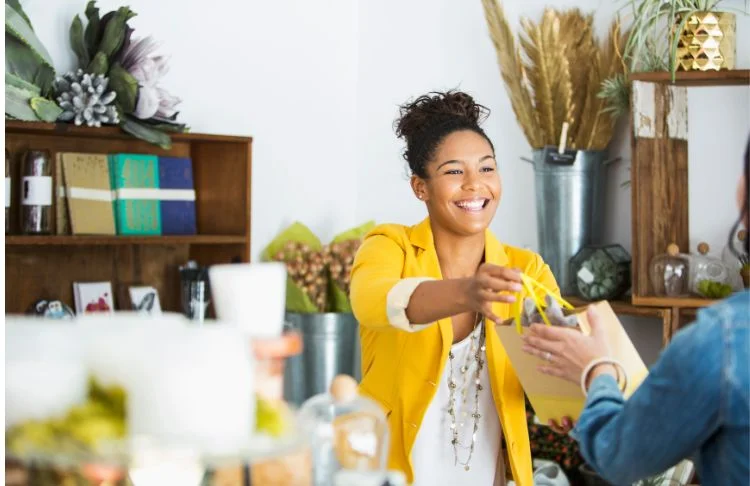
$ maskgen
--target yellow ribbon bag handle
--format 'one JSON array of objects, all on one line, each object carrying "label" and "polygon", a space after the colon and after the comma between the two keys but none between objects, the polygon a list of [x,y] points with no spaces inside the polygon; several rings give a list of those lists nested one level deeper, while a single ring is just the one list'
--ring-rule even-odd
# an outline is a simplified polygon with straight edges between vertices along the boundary
[{"label": "yellow ribbon bag handle", "polygon": [[[568,302],[557,295],[545,286],[531,277],[522,273],[521,276],[522,283],[530,298],[532,298],[539,313],[547,326],[552,326],[544,310],[544,306],[542,301],[536,293],[536,289],[540,290],[546,295],[548,295],[555,299],[563,308],[571,310],[575,308]],[[521,294],[515,304],[513,315],[518,333],[522,335],[521,315],[523,299]]]}]

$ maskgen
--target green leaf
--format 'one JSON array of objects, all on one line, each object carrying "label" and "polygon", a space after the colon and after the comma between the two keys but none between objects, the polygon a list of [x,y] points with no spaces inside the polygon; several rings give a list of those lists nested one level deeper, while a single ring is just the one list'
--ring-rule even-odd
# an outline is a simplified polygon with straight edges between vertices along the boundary
[{"label": "green leaf", "polygon": [[17,38],[30,47],[35,56],[39,57],[47,65],[52,66],[53,64],[50,56],[46,49],[39,40],[27,20],[6,3],[5,8],[6,20],[5,18],[6,32]]},{"label": "green leaf", "polygon": [[20,4],[19,0],[6,0],[6,5],[10,5],[26,22],[33,31],[33,27],[28,17]]},{"label": "green leaf", "polygon": [[321,251],[322,245],[318,237],[306,226],[298,221],[294,223],[278,234],[276,238],[270,242],[261,254],[261,260],[268,261],[272,261],[274,255],[283,250],[286,243],[292,241],[306,244],[314,251]]},{"label": "green leaf", "polygon": [[106,75],[109,67],[108,57],[101,51],[96,53],[96,54],[89,64],[86,71],[92,74],[102,74]]},{"label": "green leaf", "polygon": [[39,96],[41,92],[38,86],[28,82],[21,78],[11,73],[6,72],[5,77],[5,81],[6,85],[11,85],[17,88],[28,91],[35,96]]},{"label": "green leaf", "polygon": [[375,227],[375,221],[368,221],[362,225],[355,228],[353,228],[342,233],[333,238],[332,243],[337,243],[350,240],[361,239],[370,231]]},{"label": "green leaf", "polygon": [[31,107],[39,119],[46,122],[55,122],[63,111],[55,102],[41,97],[35,97],[30,100]]},{"label": "green leaf", "polygon": [[135,110],[138,92],[138,81],[118,63],[114,63],[109,70],[109,86],[117,95],[117,102],[125,113],[131,113]]},{"label": "green leaf", "polygon": [[333,283],[331,283],[330,288],[330,293],[332,304],[332,312],[343,313],[351,313],[352,310],[348,295],[340,287]]},{"label": "green leaf", "polygon": [[90,0],[87,5],[85,12],[88,20],[84,35],[85,42],[88,52],[91,53],[98,51],[98,45],[97,47],[100,23],[99,10],[96,6],[96,0]]},{"label": "green leaf", "polygon": [[288,278],[286,285],[286,310],[290,312],[303,313],[315,313],[319,312],[314,304],[303,290],[292,282],[291,278]]},{"label": "green leaf", "polygon": [[109,20],[104,28],[104,32],[98,50],[106,55],[108,59],[116,55],[122,46],[126,32],[126,22],[136,14],[127,7],[120,7],[114,16]]},{"label": "green leaf", "polygon": [[87,66],[90,62],[88,50],[84,40],[83,27],[82,21],[78,15],[76,15],[72,22],[69,35],[71,47],[78,58],[79,64],[81,66]]},{"label": "green leaf", "polygon": [[132,117],[125,115],[122,119],[120,125],[123,131],[132,135],[137,138],[159,146],[164,149],[171,149],[171,139],[167,134],[151,128],[142,124]]},{"label": "green leaf", "polygon": [[38,117],[30,105],[30,101],[34,94],[29,91],[21,89],[11,85],[5,84],[5,114],[11,116],[19,120],[28,121],[39,121]]}]

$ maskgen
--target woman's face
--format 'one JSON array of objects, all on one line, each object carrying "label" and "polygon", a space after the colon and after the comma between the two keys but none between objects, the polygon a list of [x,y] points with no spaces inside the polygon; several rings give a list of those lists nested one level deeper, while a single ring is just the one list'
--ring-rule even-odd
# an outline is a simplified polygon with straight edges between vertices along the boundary
[{"label": "woman's face", "polygon": [[470,129],[451,133],[437,147],[433,160],[429,161],[426,168],[427,178],[423,179],[417,176],[412,176],[412,186],[417,197],[426,203],[432,222],[453,233],[464,236],[473,235],[484,231],[489,225],[497,209],[502,190],[500,177],[492,148],[484,137]]}]

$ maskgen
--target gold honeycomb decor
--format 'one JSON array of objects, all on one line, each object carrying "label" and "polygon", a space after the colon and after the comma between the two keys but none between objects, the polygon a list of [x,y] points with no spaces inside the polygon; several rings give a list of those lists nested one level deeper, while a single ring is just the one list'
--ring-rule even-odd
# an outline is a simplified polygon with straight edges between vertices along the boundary
[{"label": "gold honeycomb decor", "polygon": [[[690,71],[730,70],[735,68],[736,46],[736,18],[734,14],[722,12],[696,12],[691,14],[680,34],[676,54],[677,70]],[[678,19],[678,26],[682,19]]]}]

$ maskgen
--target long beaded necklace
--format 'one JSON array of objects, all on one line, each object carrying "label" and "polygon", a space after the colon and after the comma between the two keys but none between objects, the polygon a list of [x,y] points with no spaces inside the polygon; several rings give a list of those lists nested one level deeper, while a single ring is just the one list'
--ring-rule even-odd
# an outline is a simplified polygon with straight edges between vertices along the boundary
[{"label": "long beaded necklace", "polygon": [[[483,355],[485,351],[485,329],[481,322],[481,314],[477,314],[475,328],[471,334],[471,346],[466,361],[460,370],[464,378],[463,391],[463,403],[466,404],[466,396],[471,384],[468,378],[471,366],[472,354],[476,364],[475,377],[474,409],[471,415],[473,422],[472,440],[468,446],[460,443],[456,415],[458,411],[456,405],[456,396],[457,384],[454,378],[454,355],[452,351],[449,352],[450,365],[448,381],[449,391],[449,407],[448,411],[451,421],[450,426],[452,433],[452,443],[454,454],[454,465],[462,465],[466,471],[470,471],[470,463],[474,451],[479,420],[481,416],[479,412],[479,394],[483,387],[480,382],[480,377],[484,364]],[[465,462],[460,461],[458,455],[459,447],[470,450]],[[479,332],[475,332],[477,326],[481,326]]]}]

